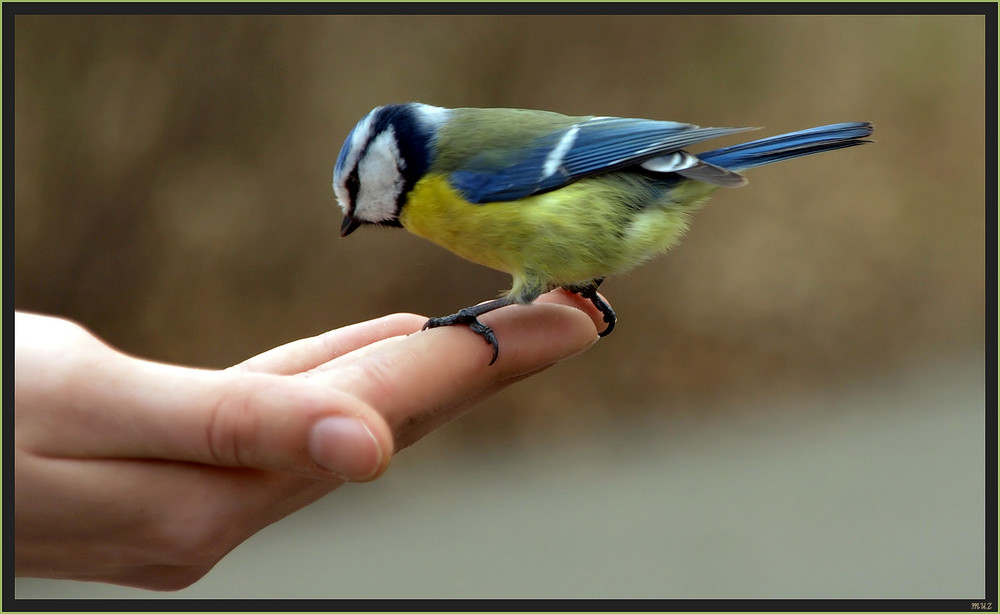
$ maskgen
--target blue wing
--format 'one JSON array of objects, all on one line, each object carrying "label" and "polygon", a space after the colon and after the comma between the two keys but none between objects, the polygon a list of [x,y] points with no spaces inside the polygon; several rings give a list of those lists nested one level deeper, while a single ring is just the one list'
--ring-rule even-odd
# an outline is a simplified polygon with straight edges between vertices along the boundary
[{"label": "blue wing", "polygon": [[[540,136],[526,147],[506,151],[488,150],[464,163],[463,167],[449,173],[450,182],[469,202],[478,203],[511,201],[559,188],[582,178],[638,165],[657,159],[656,163],[646,168],[652,172],[678,172],[689,168],[695,176],[695,167],[707,166],[695,157],[686,154],[670,157],[674,153],[694,143],[747,129],[744,128],[705,128],[677,122],[605,117],[596,117]],[[726,173],[725,169],[713,169]]]}]

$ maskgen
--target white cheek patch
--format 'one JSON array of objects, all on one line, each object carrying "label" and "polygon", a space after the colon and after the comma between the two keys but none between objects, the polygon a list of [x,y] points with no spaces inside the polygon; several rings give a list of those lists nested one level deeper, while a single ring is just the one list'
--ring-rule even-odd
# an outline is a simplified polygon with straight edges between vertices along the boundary
[{"label": "white cheek patch", "polygon": [[405,180],[401,172],[405,164],[400,155],[393,128],[389,127],[372,141],[365,154],[358,164],[358,172],[360,183],[354,214],[357,218],[367,222],[377,223],[396,219],[398,212],[397,201],[405,186]]}]

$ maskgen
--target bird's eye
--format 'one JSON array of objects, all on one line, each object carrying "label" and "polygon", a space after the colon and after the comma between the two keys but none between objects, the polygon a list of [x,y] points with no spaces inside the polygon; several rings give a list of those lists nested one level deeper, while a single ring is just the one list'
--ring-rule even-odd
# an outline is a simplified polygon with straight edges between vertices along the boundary
[{"label": "bird's eye", "polygon": [[360,183],[357,171],[356,169],[349,174],[345,180],[345,186],[349,194],[351,201],[354,202],[356,198],[360,185]]}]

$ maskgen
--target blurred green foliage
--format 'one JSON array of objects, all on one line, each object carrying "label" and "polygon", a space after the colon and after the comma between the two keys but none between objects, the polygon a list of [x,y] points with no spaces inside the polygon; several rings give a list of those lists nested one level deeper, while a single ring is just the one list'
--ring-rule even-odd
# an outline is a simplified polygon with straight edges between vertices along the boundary
[{"label": "blurred green foliage", "polygon": [[550,440],[551,432],[607,428],[645,412],[680,412],[693,401],[723,410],[737,399],[791,397],[922,358],[983,347],[985,332],[985,205],[985,90],[985,22],[982,16],[293,16],[104,17],[19,15],[14,26],[15,307],[75,318],[114,345],[146,358],[219,368],[284,342],[394,311],[442,315],[497,294],[509,280],[399,231],[368,231],[338,240],[340,216],[330,185],[333,164],[346,133],[363,114],[378,104],[415,100],[446,106],[502,106],[675,120],[707,125],[763,125],[756,137],[838,121],[867,120],[876,123],[876,144],[756,169],[747,188],[720,192],[697,217],[686,241],[669,255],[601,287],[621,318],[616,332],[586,354],[507,391],[448,431],[449,442]]}]

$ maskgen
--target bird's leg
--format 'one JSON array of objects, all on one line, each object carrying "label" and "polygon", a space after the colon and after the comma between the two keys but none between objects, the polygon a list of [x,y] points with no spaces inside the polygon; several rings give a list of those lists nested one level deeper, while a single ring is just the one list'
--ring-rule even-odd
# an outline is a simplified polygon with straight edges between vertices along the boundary
[{"label": "bird's leg", "polygon": [[595,280],[588,284],[577,286],[568,286],[566,289],[590,300],[603,316],[604,322],[608,324],[604,331],[599,333],[599,337],[604,337],[610,334],[614,329],[616,322],[616,314],[609,304],[598,295],[597,289],[604,279],[600,278]]},{"label": "bird's leg", "polygon": [[425,323],[422,330],[459,324],[467,324],[472,331],[481,336],[492,346],[493,350],[492,358],[489,364],[494,364],[498,358],[499,347],[496,337],[492,329],[479,321],[478,317],[488,312],[516,303],[517,301],[505,297],[462,309],[458,312],[449,316],[432,318]]}]

